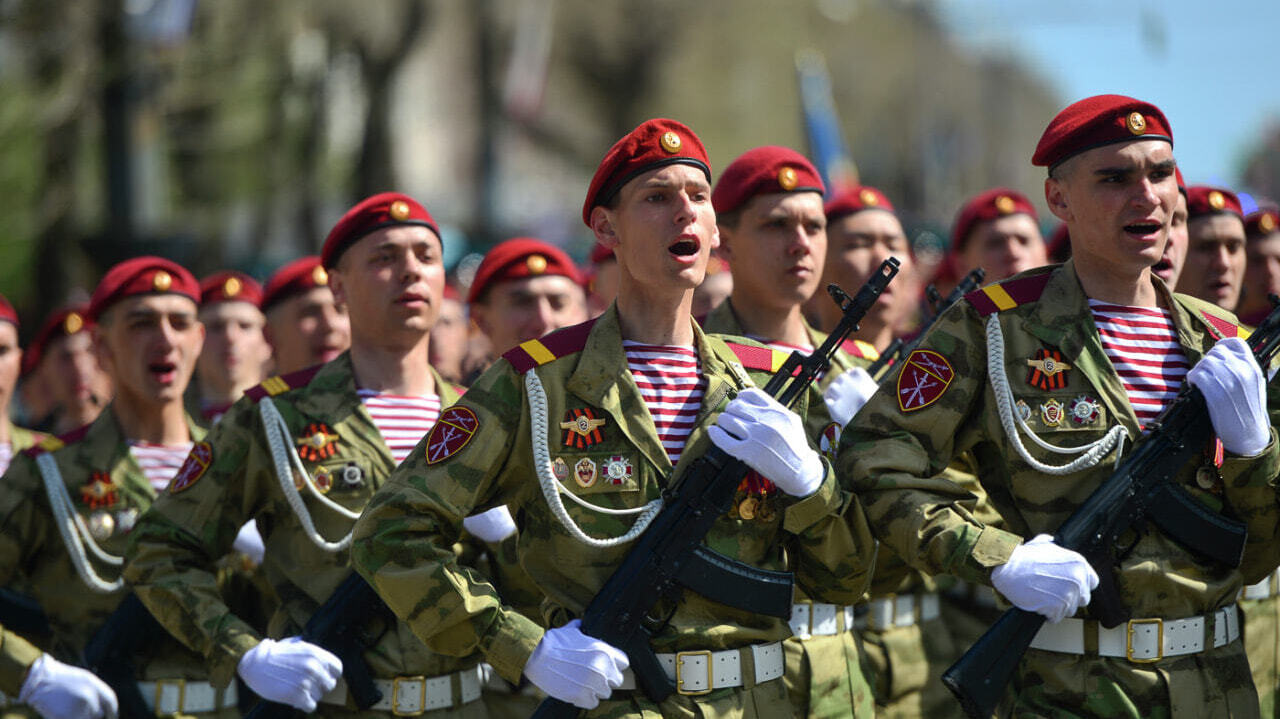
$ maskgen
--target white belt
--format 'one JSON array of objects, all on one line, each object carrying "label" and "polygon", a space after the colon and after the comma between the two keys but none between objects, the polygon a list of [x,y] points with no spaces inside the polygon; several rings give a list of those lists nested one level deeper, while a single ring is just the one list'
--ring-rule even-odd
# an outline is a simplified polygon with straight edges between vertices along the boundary
[{"label": "white belt", "polygon": [[940,600],[938,594],[933,592],[917,595],[890,595],[871,599],[867,604],[868,610],[865,620],[868,627],[874,630],[883,631],[892,627],[909,627],[921,622],[937,619],[940,615]]},{"label": "white belt", "polygon": [[[1213,611],[1210,615],[1174,620],[1155,618],[1134,619],[1111,629],[1103,628],[1097,621],[1068,618],[1057,624],[1044,624],[1031,644],[1032,648],[1063,653],[1086,654],[1085,641],[1086,624],[1097,627],[1097,652],[1099,656],[1127,658],[1130,662],[1143,663],[1156,662],[1163,658],[1199,653],[1209,648],[1219,648],[1237,640],[1241,634],[1236,604]],[[1212,637],[1206,637],[1206,621],[1211,619],[1213,624]]]},{"label": "white belt", "polygon": [[1280,568],[1266,578],[1255,584],[1249,585],[1243,588],[1241,595],[1241,599],[1254,600],[1266,599],[1280,594]]},{"label": "white belt", "polygon": [[794,604],[789,622],[793,636],[802,639],[817,636],[833,636],[855,629],[854,608],[851,606],[844,606],[822,603],[803,602]]},{"label": "white belt", "polygon": [[[417,716],[429,711],[463,705],[480,698],[483,669],[478,665],[470,669],[434,677],[410,676],[373,680],[375,687],[382,692],[382,698],[368,709],[375,711],[389,711],[398,716]],[[333,690],[320,699],[323,703],[343,706],[347,705],[348,691],[346,681],[341,679]],[[454,680],[456,676],[461,701],[454,703]]]},{"label": "white belt", "polygon": [[217,689],[206,681],[195,681],[180,679],[162,679],[153,681],[138,681],[138,688],[148,707],[158,716],[210,712],[237,705],[238,697],[236,684],[232,683],[224,690]]},{"label": "white belt", "polygon": [[[780,678],[784,673],[784,658],[781,641],[722,651],[701,650],[680,652],[674,654],[658,653],[657,657],[669,679],[675,682],[677,693],[684,695],[698,695],[707,694],[716,689],[745,686],[742,668],[742,656],[749,652],[754,666],[754,685]],[[633,672],[629,668],[624,674],[624,682],[618,689],[625,690],[636,689],[636,684]]]}]

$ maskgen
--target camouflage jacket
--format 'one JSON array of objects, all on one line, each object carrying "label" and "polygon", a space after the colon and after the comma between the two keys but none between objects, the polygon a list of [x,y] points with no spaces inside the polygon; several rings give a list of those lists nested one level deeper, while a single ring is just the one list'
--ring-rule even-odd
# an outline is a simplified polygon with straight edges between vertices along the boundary
[{"label": "camouflage jacket", "polygon": [[0,627],[0,691],[11,697],[18,696],[30,665],[43,653],[39,649],[18,635]]},{"label": "camouflage jacket", "polygon": [[[838,455],[837,470],[854,481],[877,536],[922,569],[989,583],[990,569],[1005,562],[1021,539],[1054,531],[1111,472],[1117,459],[1114,449],[1098,466],[1052,477],[1035,470],[1017,454],[1002,426],[988,374],[987,318],[996,316],[1005,344],[1004,366],[1018,411],[1042,440],[1061,446],[1079,446],[1098,439],[1117,423],[1125,429],[1125,452],[1139,435],[1139,425],[1122,385],[1106,355],[1071,261],[1064,265],[1036,269],[975,292],[952,307],[847,428]],[[1116,570],[1120,593],[1133,616],[1175,618],[1201,614],[1234,601],[1242,582],[1257,582],[1278,564],[1277,447],[1274,439],[1259,458],[1226,456],[1210,488],[1198,488],[1195,475],[1202,462],[1189,462],[1176,479],[1211,509],[1228,511],[1248,524],[1249,539],[1242,567],[1222,567],[1187,551],[1153,527],[1142,533]],[[1161,281],[1153,279],[1162,304],[1171,310],[1179,341],[1190,363],[1195,364],[1220,336],[1237,332],[1234,318],[1212,305],[1168,291]],[[983,525],[961,503],[970,494],[938,473],[959,453],[972,451],[984,490],[1005,523],[1005,530]],[[1068,458],[1047,452],[1023,436],[1029,454],[1047,464],[1064,464]]]},{"label": "camouflage jacket", "polygon": [[[516,682],[544,630],[510,608],[482,578],[457,564],[449,547],[458,535],[463,516],[506,503],[519,525],[519,561],[545,595],[543,616],[552,627],[580,614],[627,553],[628,545],[599,549],[580,542],[553,516],[535,473],[532,442],[543,443],[554,459],[547,468],[564,488],[590,502],[612,508],[637,508],[658,497],[671,474],[677,476],[710,446],[705,429],[722,407],[751,379],[763,383],[766,373],[745,375],[738,356],[724,342],[695,330],[696,349],[706,384],[699,419],[674,470],[627,366],[616,309],[612,308],[598,319],[521,345],[489,369],[406,460],[358,521],[352,559],[392,608],[435,650],[462,655],[478,649],[504,678]],[[850,603],[864,590],[873,545],[856,499],[827,476],[814,494],[803,499],[775,498],[777,510],[749,519],[722,517],[706,538],[710,548],[760,568],[795,570],[800,586],[827,601]],[[786,638],[790,630],[782,620],[746,613],[687,592],[654,640],[655,650],[719,649]],[[617,537],[632,525],[633,516],[606,516],[565,501],[567,514],[592,537]],[[545,391],[545,434],[533,438],[531,406],[526,387],[527,373],[537,377]],[[782,355],[757,345],[748,354]]]},{"label": "camouflage jacket", "polygon": [[[280,602],[267,630],[272,637],[296,636],[313,612],[351,571],[347,549],[329,552],[313,543],[287,501],[276,472],[260,412],[260,400],[268,396],[288,426],[286,441],[293,443],[315,486],[330,500],[355,513],[361,510],[395,467],[391,453],[359,397],[347,352],[328,364],[265,381],[234,404],[203,443],[197,445],[187,463],[133,532],[125,575],[143,601],[166,628],[207,658],[213,683],[224,687],[234,676],[240,657],[260,641],[259,633],[229,610],[217,590],[215,561],[229,551],[240,527],[251,518],[257,521],[266,549],[262,570]],[[456,659],[431,654],[403,625],[392,626],[365,655],[375,678],[414,675],[436,676],[463,668]],[[321,538],[336,543],[350,531],[353,521],[313,497],[295,474],[294,483]],[[458,399],[457,389],[434,374],[443,407]]]}]

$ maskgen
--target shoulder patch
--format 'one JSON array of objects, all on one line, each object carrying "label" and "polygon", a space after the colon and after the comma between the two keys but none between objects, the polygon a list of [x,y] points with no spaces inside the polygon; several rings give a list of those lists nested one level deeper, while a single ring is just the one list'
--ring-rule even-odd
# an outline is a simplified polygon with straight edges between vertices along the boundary
[{"label": "shoulder patch", "polygon": [[871,361],[879,360],[879,353],[874,346],[867,342],[856,339],[846,339],[841,346],[842,350],[854,357]]},{"label": "shoulder patch", "polygon": [[258,385],[246,391],[245,395],[256,402],[268,396],[274,397],[287,391],[307,385],[324,365],[320,364],[283,375],[279,375],[268,378]]},{"label": "shoulder patch", "polygon": [[517,372],[523,374],[529,370],[565,356],[581,351],[585,346],[587,339],[596,320],[594,319],[583,323],[558,330],[541,338],[529,340],[506,352],[503,356]]},{"label": "shoulder patch", "polygon": [[745,369],[758,371],[777,372],[790,355],[790,353],[777,350],[767,347],[762,347],[747,345],[725,341],[726,346],[733,352]]},{"label": "shoulder patch", "polygon": [[433,465],[445,460],[465,447],[478,429],[479,423],[475,414],[469,407],[455,405],[444,410],[428,435],[425,456],[427,465]]},{"label": "shoulder patch", "polygon": [[1016,277],[981,288],[965,295],[965,299],[984,317],[993,313],[1012,309],[1022,304],[1036,301],[1040,297],[1052,276],[1052,272],[1043,272],[1029,276]]},{"label": "shoulder patch", "polygon": [[194,444],[192,449],[184,463],[169,483],[167,490],[169,494],[176,494],[192,486],[205,472],[212,462],[213,456],[211,444],[202,441]]},{"label": "shoulder patch", "polygon": [[1240,336],[1241,331],[1241,327],[1237,324],[1225,318],[1219,317],[1205,310],[1200,310],[1199,315],[1217,339],[1227,338]]},{"label": "shoulder patch", "polygon": [[935,351],[918,349],[912,352],[906,359],[897,381],[898,402],[902,412],[909,412],[925,408],[938,400],[949,386],[954,376],[954,371],[946,358]]}]

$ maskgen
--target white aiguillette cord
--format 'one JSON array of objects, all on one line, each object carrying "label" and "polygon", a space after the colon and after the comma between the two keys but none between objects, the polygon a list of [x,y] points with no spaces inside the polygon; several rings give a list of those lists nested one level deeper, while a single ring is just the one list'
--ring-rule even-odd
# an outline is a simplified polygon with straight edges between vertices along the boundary
[{"label": "white aiguillette cord", "polygon": [[113,593],[125,586],[121,578],[111,581],[104,580],[94,569],[88,559],[86,549],[102,562],[117,567],[123,566],[123,558],[107,553],[96,543],[67,492],[62,476],[51,453],[45,452],[36,456],[36,463],[42,478],[58,530],[77,573],[89,588],[98,593]]}]

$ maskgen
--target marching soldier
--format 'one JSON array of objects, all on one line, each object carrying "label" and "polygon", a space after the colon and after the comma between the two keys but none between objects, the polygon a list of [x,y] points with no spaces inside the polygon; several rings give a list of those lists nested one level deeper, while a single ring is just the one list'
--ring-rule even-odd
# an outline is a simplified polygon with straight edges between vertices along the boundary
[{"label": "marching soldier", "polygon": [[13,424],[10,418],[10,408],[23,360],[23,353],[19,345],[18,334],[19,320],[16,312],[7,299],[0,295],[0,475],[6,470],[15,454],[32,446],[41,438],[40,434]]},{"label": "marching soldier", "polygon": [[328,281],[328,271],[321,263],[321,258],[313,255],[300,258],[281,267],[270,277],[265,285],[261,308],[266,318],[265,334],[274,354],[274,371],[281,376],[333,360],[350,346],[351,332],[347,309],[336,301]]},{"label": "marching soldier", "polygon": [[533,238],[513,238],[498,244],[487,252],[477,269],[467,300],[473,321],[489,339],[493,356],[500,356],[525,341],[538,338],[556,329],[580,323],[587,319],[586,301],[579,271],[569,256],[557,247]]},{"label": "marching soldier", "polygon": [[985,282],[998,281],[1047,263],[1047,248],[1040,231],[1037,214],[1032,204],[1024,195],[1008,188],[994,188],[978,194],[965,203],[957,215],[952,234],[952,245],[949,260],[955,279],[959,280],[972,270],[981,267],[985,272]]},{"label": "marching soldier", "polygon": [[102,369],[94,352],[91,336],[92,325],[86,320],[88,306],[76,305],[57,310],[48,317],[23,355],[23,376],[39,383],[52,401],[52,415],[45,420],[53,434],[66,433],[92,422],[111,399],[112,392],[110,380]]},{"label": "marching soldier", "polygon": [[19,700],[49,719],[103,719],[117,717],[118,707],[114,692],[94,674],[81,668],[62,663],[16,634],[0,627],[0,692]]},{"label": "marching soldier", "polygon": [[1238,314],[1244,323],[1253,326],[1259,324],[1272,309],[1267,295],[1274,294],[1280,295],[1280,211],[1274,205],[1260,208],[1246,217],[1246,269]]},{"label": "marching soldier", "polygon": [[597,243],[593,247],[589,257],[589,270],[586,285],[588,308],[591,318],[602,314],[616,298],[619,284],[619,269],[613,251],[607,246]]},{"label": "marching soldier", "polygon": [[[649,525],[639,517],[667,487],[679,492],[679,474],[714,441],[764,476],[739,490],[737,517],[722,516],[705,540],[712,549],[755,566],[781,570],[789,559],[803,588],[816,600],[848,606],[863,592],[871,549],[860,523],[856,499],[838,486],[806,439],[801,419],[749,384],[764,378],[758,370],[776,354],[760,345],[735,349],[696,328],[688,309],[717,237],[706,151],[691,130],[674,120],[649,120],[618,141],[607,153],[588,188],[582,219],[616,255],[621,279],[617,301],[600,318],[521,345],[495,364],[442,419],[357,522],[352,558],[388,603],[430,646],[458,655],[478,649],[499,674],[513,683],[523,675],[549,695],[592,711],[589,716],[787,716],[793,713],[784,684],[781,642],[791,633],[784,621],[720,605],[693,593],[684,594],[652,642],[678,691],[658,706],[637,690],[624,653],[581,632],[577,617],[622,560],[629,542]],[[544,628],[511,608],[482,577],[458,565],[449,549],[471,511],[505,504],[516,509],[521,563],[544,593]]]},{"label": "marching soldier", "polygon": [[1178,279],[1178,291],[1214,304],[1233,313],[1239,303],[1246,268],[1245,233],[1243,213],[1239,199],[1233,192],[1220,188],[1193,185],[1187,188],[1188,218],[1188,241],[1187,261]]},{"label": "marching soldier", "polygon": [[[237,675],[261,697],[329,717],[412,715],[482,717],[479,658],[467,651],[452,657],[430,651],[403,625],[393,623],[362,653],[383,699],[365,712],[356,709],[336,655],[297,636],[310,617],[349,574],[350,527],[360,510],[446,407],[458,399],[459,389],[445,382],[428,364],[429,332],[440,306],[444,283],[441,242],[433,218],[416,200],[398,193],[382,193],[363,200],[348,211],[327,236],[321,258],[333,298],[350,311],[352,348],[326,364],[266,380],[234,404],[206,442],[197,445],[162,497],[134,531],[126,577],[163,625],[206,657],[214,682],[225,686]],[[260,525],[267,555],[262,566],[280,601],[266,639],[232,612],[214,589],[213,560],[227,552],[240,526],[253,518]]]},{"label": "marching soldier", "polygon": [[[1049,207],[1069,226],[1074,258],[1063,265],[1033,270],[972,293],[950,310],[886,383],[847,429],[839,452],[838,470],[854,480],[879,539],[926,571],[991,584],[1014,605],[1049,618],[1020,664],[1005,709],[1018,716],[1257,716],[1257,701],[1241,642],[1235,598],[1244,582],[1255,582],[1277,566],[1276,442],[1265,413],[1263,379],[1230,314],[1207,303],[1172,293],[1149,269],[1159,259],[1178,195],[1170,126],[1157,107],[1125,96],[1090,97],[1063,110],[1047,127],[1032,162],[1050,168],[1045,190]],[[1051,534],[1110,473],[1118,455],[1129,450],[1143,429],[1175,394],[1185,376],[1204,393],[1220,446],[1209,440],[1202,460],[1184,468],[1176,480],[1210,511],[1225,511],[1247,523],[1250,541],[1240,568],[1223,567],[1183,548],[1151,525],[1140,532],[1116,569],[1120,599],[1135,619],[1110,630],[1082,614],[1099,579],[1085,558],[1054,543]],[[1006,524],[1002,530],[979,523],[958,503],[967,493],[936,473],[962,451],[971,451],[979,464],[978,478]]]},{"label": "marching soldier", "polygon": [[196,370],[199,381],[199,408],[202,419],[210,425],[216,422],[243,393],[262,381],[271,357],[271,348],[264,335],[265,318],[260,309],[263,294],[261,285],[254,279],[240,272],[222,271],[206,277],[201,283],[201,300],[200,319],[206,330],[206,337]]}]

